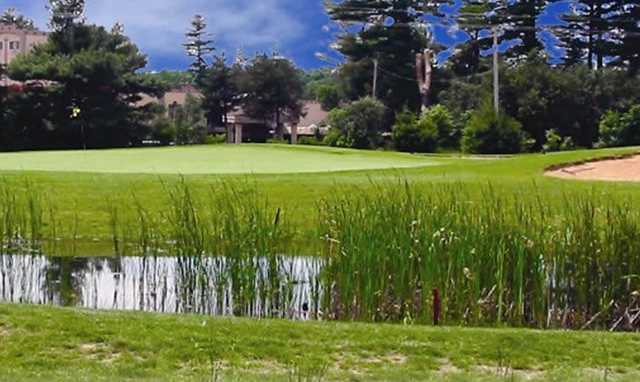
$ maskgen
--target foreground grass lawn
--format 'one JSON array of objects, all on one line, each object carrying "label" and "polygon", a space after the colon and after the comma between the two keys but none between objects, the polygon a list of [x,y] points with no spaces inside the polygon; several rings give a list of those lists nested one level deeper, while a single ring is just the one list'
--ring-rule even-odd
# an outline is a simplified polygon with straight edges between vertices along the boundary
[{"label": "foreground grass lawn", "polygon": [[543,177],[544,169],[551,165],[640,151],[640,148],[593,150],[496,158],[462,158],[458,156],[428,156],[312,147],[272,145],[239,145],[241,146],[185,147],[77,152],[36,152],[0,154],[0,183],[21,187],[28,183],[44,195],[48,203],[54,206],[62,235],[93,241],[97,240],[108,241],[110,237],[109,210],[111,205],[119,205],[122,214],[135,212],[131,205],[135,199],[151,211],[163,211],[168,208],[167,188],[183,179],[195,190],[208,191],[212,185],[229,179],[252,183],[276,207],[282,208],[291,222],[301,231],[316,218],[317,202],[341,189],[352,187],[371,189],[371,183],[409,181],[416,185],[440,183],[457,184],[472,194],[484,186],[491,185],[496,192],[530,195],[535,191],[558,203],[562,203],[564,193],[598,192],[617,197],[638,197],[639,183],[583,182]]},{"label": "foreground grass lawn", "polygon": [[640,379],[640,335],[585,332],[544,332],[521,329],[471,329],[314,322],[264,321],[237,319],[215,319],[199,316],[178,316],[135,313],[107,313],[44,307],[0,305],[0,380],[199,380],[258,380],[263,381],[290,380],[383,380],[406,381],[434,380],[529,381],[567,380],[612,381],[636,381]]}]

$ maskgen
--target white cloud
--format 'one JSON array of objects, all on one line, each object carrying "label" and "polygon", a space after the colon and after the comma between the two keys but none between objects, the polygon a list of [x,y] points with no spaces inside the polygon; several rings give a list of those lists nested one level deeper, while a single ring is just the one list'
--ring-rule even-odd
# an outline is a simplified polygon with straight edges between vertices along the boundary
[{"label": "white cloud", "polygon": [[[141,49],[151,55],[178,55],[182,53],[182,44],[192,16],[197,13],[205,16],[217,45],[232,51],[239,47],[249,50],[268,50],[276,46],[285,46],[303,37],[305,33],[305,25],[296,18],[295,12],[290,6],[293,2],[310,0],[87,0],[87,17],[89,22],[109,27],[118,21],[124,24],[126,32]],[[47,15],[45,10],[46,0],[0,0],[0,9],[12,6],[17,8],[26,15],[34,18],[39,26],[45,27]]]}]

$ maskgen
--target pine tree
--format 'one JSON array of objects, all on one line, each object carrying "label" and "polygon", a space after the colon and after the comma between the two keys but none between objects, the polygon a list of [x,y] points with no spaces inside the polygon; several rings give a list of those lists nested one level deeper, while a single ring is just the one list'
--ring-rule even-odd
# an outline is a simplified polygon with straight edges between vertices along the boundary
[{"label": "pine tree", "polygon": [[85,20],[84,14],[85,10],[85,0],[49,0],[48,9],[50,13],[50,26],[52,30],[57,32],[68,29],[75,24],[82,24]]},{"label": "pine tree", "polygon": [[565,57],[567,64],[575,63],[585,60],[590,68],[602,68],[605,64],[605,58],[615,55],[615,44],[611,37],[609,32],[613,30],[611,11],[614,7],[615,0],[578,0],[573,6],[569,13],[562,17],[566,25],[558,30],[556,34],[560,39],[566,51]]},{"label": "pine tree", "polygon": [[614,38],[615,46],[615,54],[616,58],[611,62],[614,65],[626,67],[632,76],[640,72],[640,0],[616,0],[614,15],[610,19],[612,30],[618,31]]},{"label": "pine tree", "polygon": [[112,34],[121,36],[125,35],[125,29],[123,24],[119,22],[116,22],[113,26],[111,30],[111,32]]},{"label": "pine tree", "polygon": [[[341,67],[340,76],[343,82],[343,87],[348,98],[355,99],[372,94],[372,87],[374,68],[374,60],[378,60],[379,66],[376,95],[392,110],[401,110],[405,105],[416,111],[421,103],[421,97],[415,81],[416,75],[416,55],[423,52],[427,45],[427,38],[424,27],[424,17],[429,8],[425,6],[425,2],[418,0],[346,0],[341,2],[330,1],[326,3],[326,8],[331,19],[344,27],[336,45],[339,52],[347,58],[346,64]],[[431,9],[439,2],[434,2]]]},{"label": "pine tree", "polygon": [[507,58],[518,61],[525,60],[531,51],[544,49],[543,45],[538,37],[538,27],[537,20],[547,4],[546,0],[521,0],[507,3],[503,9],[498,8],[496,15],[496,22],[500,24],[502,32],[501,41],[507,41],[520,40],[520,43],[508,50],[506,53]]},{"label": "pine tree", "polygon": [[33,21],[29,19],[24,16],[19,14],[15,8],[7,8],[0,16],[0,24],[9,25],[14,25],[20,29],[31,30],[35,30],[35,26]]},{"label": "pine tree", "polygon": [[204,73],[201,79],[200,89],[204,95],[203,106],[206,112],[209,123],[215,126],[227,126],[227,121],[228,113],[234,109],[239,103],[237,80],[238,66],[230,67],[227,65],[224,55],[215,58],[212,64]]},{"label": "pine tree", "polygon": [[457,75],[465,76],[488,70],[488,68],[482,66],[482,51],[487,50],[492,48],[493,41],[492,36],[489,31],[495,21],[491,16],[491,11],[495,8],[496,3],[492,1],[482,0],[471,0],[462,6],[459,12],[455,15],[456,21],[458,26],[468,34],[469,40],[459,46],[453,55],[450,60],[452,68]]},{"label": "pine tree", "polygon": [[201,15],[195,15],[192,20],[191,24],[191,28],[186,35],[187,41],[184,45],[188,56],[194,59],[188,71],[192,72],[197,82],[208,67],[208,63],[207,56],[216,49],[212,46],[213,40],[208,39],[207,26],[205,18]]},{"label": "pine tree", "polygon": [[243,69],[247,66],[248,62],[248,60],[245,55],[244,51],[242,47],[241,47],[236,50],[236,54],[234,62],[234,65],[238,66],[239,68]]},{"label": "pine tree", "polygon": [[565,66],[572,66],[584,63],[587,59],[587,44],[582,37],[581,33],[583,28],[581,19],[575,15],[575,10],[573,10],[568,14],[563,16],[563,18],[565,25],[556,29],[555,33],[559,40],[559,47],[564,49],[564,53],[563,62]]}]

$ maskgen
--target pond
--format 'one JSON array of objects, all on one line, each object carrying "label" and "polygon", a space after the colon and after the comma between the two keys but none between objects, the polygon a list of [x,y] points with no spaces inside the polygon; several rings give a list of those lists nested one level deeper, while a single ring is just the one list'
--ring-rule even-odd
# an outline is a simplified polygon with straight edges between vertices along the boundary
[{"label": "pond", "polygon": [[253,258],[235,259],[223,257],[112,257],[98,258],[33,256],[29,255],[1,255],[0,260],[0,301],[14,303],[58,305],[104,310],[127,310],[166,313],[193,313],[222,316],[244,316],[260,318],[312,319],[318,317],[321,292],[319,279],[322,263],[318,258],[277,256],[269,258]]}]

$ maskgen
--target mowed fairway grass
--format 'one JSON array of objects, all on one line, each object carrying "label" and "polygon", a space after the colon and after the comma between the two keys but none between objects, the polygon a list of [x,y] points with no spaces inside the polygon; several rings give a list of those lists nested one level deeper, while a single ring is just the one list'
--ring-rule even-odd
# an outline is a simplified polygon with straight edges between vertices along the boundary
[{"label": "mowed fairway grass", "polygon": [[11,186],[13,192],[21,193],[30,187],[43,195],[49,205],[54,205],[61,236],[69,236],[72,230],[75,238],[110,241],[109,210],[113,204],[120,206],[120,214],[136,214],[132,201],[140,202],[149,211],[167,211],[167,189],[180,182],[187,182],[192,189],[207,192],[222,181],[237,181],[251,183],[276,208],[282,208],[300,232],[315,219],[318,201],[350,187],[374,190],[373,184],[410,182],[415,185],[455,184],[473,194],[488,186],[499,192],[528,196],[535,192],[548,196],[551,202],[562,203],[564,193],[601,192],[622,197],[635,197],[640,189],[637,183],[586,182],[562,180],[544,176],[544,171],[548,166],[595,158],[639,152],[640,148],[574,151],[544,155],[536,154],[507,157],[465,157],[458,155],[425,156],[391,152],[350,150],[320,147],[275,145],[219,145],[205,146],[108,150],[0,153],[0,185]]},{"label": "mowed fairway grass", "polygon": [[[436,381],[635,381],[640,380],[640,335],[597,332],[567,332],[501,328],[487,329],[323,322],[306,322],[212,318],[194,315],[167,315],[106,312],[0,304],[0,380],[22,381],[41,380],[148,380],[317,381],[321,380]],[[81,238],[109,242],[109,205],[116,202],[123,212],[135,215],[134,200],[153,211],[167,210],[167,187],[185,181],[195,190],[205,192],[222,180],[249,182],[276,208],[284,208],[286,215],[300,231],[317,218],[317,201],[351,187],[374,191],[376,184],[410,182],[418,187],[444,183],[468,191],[470,198],[485,188],[527,199],[540,194],[549,203],[571,203],[571,197],[594,192],[612,198],[639,199],[639,183],[578,182],[545,177],[544,170],[551,165],[636,152],[639,148],[581,151],[544,155],[474,158],[451,156],[422,156],[405,154],[271,145],[226,146],[69,152],[41,152],[0,154],[0,178],[15,193],[30,189],[42,193],[45,200],[53,205],[67,234],[72,231]],[[320,240],[310,235],[307,240]]]}]

